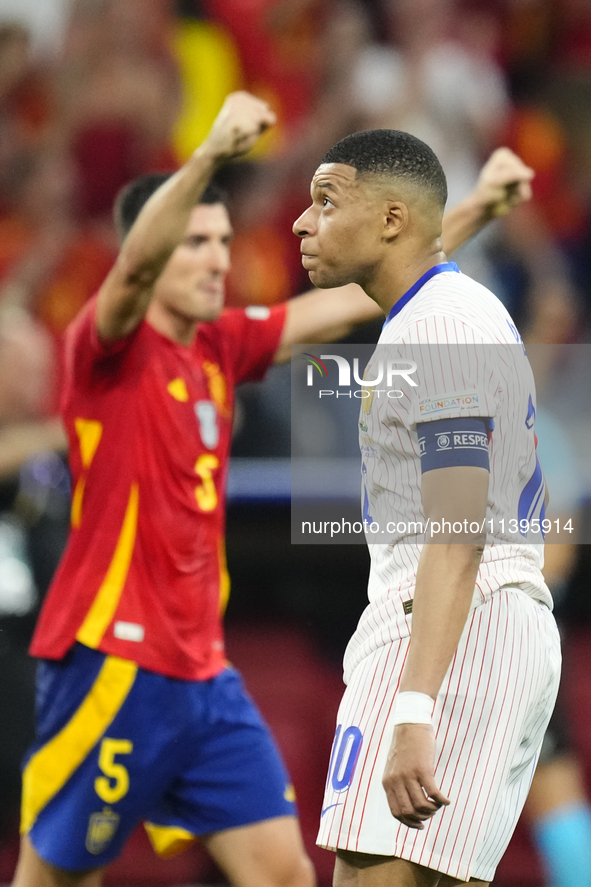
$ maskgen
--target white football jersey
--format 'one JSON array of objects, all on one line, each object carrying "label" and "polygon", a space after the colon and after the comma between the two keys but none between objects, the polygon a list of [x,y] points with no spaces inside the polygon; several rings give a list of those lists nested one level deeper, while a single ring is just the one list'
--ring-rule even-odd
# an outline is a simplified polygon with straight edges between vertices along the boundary
[{"label": "white football jersey", "polygon": [[[397,302],[385,324],[376,349],[366,369],[359,421],[362,462],[362,506],[371,561],[368,591],[369,601],[345,654],[345,681],[360,660],[385,643],[409,635],[411,604],[425,531],[430,532],[421,503],[421,461],[417,424],[443,419],[490,417],[493,426],[489,439],[490,474],[486,526],[487,541],[477,577],[473,608],[504,586],[513,585],[552,608],[552,599],[543,578],[543,537],[538,524],[544,516],[545,484],[537,456],[534,426],[536,402],[534,380],[520,335],[503,305],[490,291],[460,272],[454,262],[433,267]],[[449,436],[442,434],[437,441],[438,451],[450,446]],[[459,439],[468,450],[474,442],[467,433]],[[403,369],[403,375],[396,375],[396,367]]]}]

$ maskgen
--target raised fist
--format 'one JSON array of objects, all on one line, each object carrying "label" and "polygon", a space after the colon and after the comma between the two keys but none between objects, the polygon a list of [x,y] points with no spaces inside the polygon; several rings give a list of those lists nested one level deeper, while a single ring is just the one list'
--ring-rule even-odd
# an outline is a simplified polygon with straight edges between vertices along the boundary
[{"label": "raised fist", "polygon": [[215,120],[203,146],[215,156],[216,160],[223,161],[245,154],[252,148],[262,133],[276,122],[276,116],[266,102],[246,92],[242,91],[229,94]]},{"label": "raised fist", "polygon": [[490,218],[504,215],[511,211],[514,207],[530,199],[532,195],[531,181],[535,174],[533,170],[525,165],[521,159],[508,148],[502,147],[494,151],[482,169],[477,184],[476,192],[483,206],[487,207]]}]

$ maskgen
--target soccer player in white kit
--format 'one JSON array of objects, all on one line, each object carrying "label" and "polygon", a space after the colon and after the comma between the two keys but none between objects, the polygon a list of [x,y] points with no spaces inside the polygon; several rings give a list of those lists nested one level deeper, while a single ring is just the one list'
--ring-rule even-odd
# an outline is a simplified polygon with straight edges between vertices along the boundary
[{"label": "soccer player in white kit", "polygon": [[[384,311],[387,323],[366,372],[359,425],[362,456],[362,499],[371,557],[369,604],[345,653],[345,689],[330,761],[318,843],[337,852],[335,887],[449,886],[467,881],[488,884],[507,845],[526,797],[559,684],[560,651],[551,598],[541,573],[545,486],[536,452],[534,382],[521,339],[508,313],[492,293],[459,272],[441,250],[441,222],[446,196],[445,175],[431,148],[412,136],[392,130],[373,130],[348,136],[327,152],[312,181],[312,206],[295,222],[294,231],[301,239],[302,262],[315,286],[330,287],[357,281]],[[371,385],[385,367],[403,359],[417,371],[392,385]]]}]

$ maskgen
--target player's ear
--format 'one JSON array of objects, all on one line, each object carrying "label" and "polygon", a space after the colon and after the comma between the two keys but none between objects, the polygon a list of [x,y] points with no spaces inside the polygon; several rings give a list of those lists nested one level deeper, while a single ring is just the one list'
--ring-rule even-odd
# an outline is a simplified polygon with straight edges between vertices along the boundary
[{"label": "player's ear", "polygon": [[389,201],[386,205],[386,210],[384,214],[383,236],[386,241],[392,241],[397,237],[406,229],[409,219],[409,213],[406,204],[400,201]]}]

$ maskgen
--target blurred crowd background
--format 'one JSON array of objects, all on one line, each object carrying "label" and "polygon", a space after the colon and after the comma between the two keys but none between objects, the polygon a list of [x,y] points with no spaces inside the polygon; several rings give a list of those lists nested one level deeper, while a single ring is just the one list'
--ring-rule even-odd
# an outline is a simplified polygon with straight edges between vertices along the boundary
[{"label": "blurred crowd background", "polygon": [[[174,170],[201,142],[228,91],[245,88],[270,101],[280,120],[250,157],[223,172],[235,233],[227,297],[229,305],[274,304],[309,288],[290,226],[307,204],[310,178],[327,147],[358,128],[387,127],[409,130],[432,145],[447,172],[451,206],[470,193],[481,165],[496,146],[509,145],[536,173],[533,201],[485,231],[455,257],[465,271],[492,288],[506,304],[528,342],[567,346],[587,344],[591,314],[591,0],[0,0],[0,882],[9,881],[17,842],[19,759],[32,734],[32,665],[25,656],[28,639],[68,530],[68,478],[56,414],[60,374],[60,340],[65,328],[104,278],[118,250],[110,212],[116,192],[131,179],[146,172]],[[247,496],[230,505],[228,552],[235,587],[229,611],[229,648],[278,735],[298,788],[306,839],[311,850],[340,687],[339,657],[364,603],[367,560],[363,548],[289,547],[289,505],[281,500],[252,503]],[[591,701],[589,563],[586,547],[560,546],[551,580],[560,597],[566,640],[566,708],[576,711],[569,745],[581,793],[591,782]],[[289,376],[279,371],[261,388],[246,387],[239,398],[235,453],[244,458],[289,456]],[[139,836],[109,883],[177,883],[216,878],[198,853],[159,869]],[[517,848],[499,873],[499,885],[542,885],[546,877],[528,837],[518,835]],[[591,479],[576,473],[570,507],[586,508]],[[331,856],[312,850],[323,884],[330,881]],[[358,333],[358,341],[373,341],[374,328]],[[588,380],[576,380],[583,398]],[[552,368],[564,361],[558,348]]]}]

